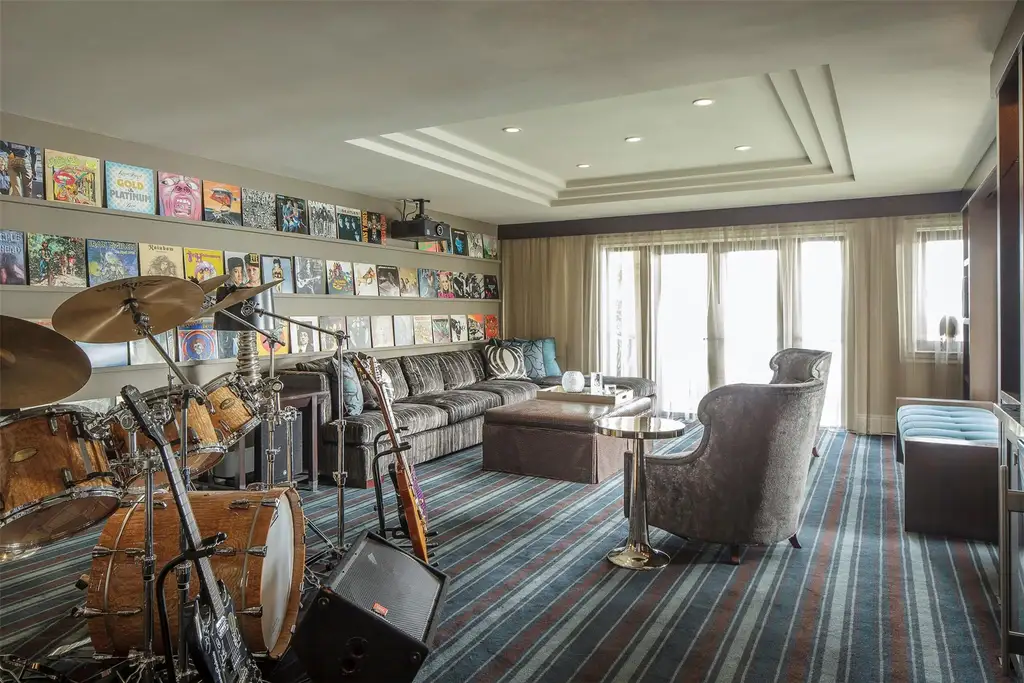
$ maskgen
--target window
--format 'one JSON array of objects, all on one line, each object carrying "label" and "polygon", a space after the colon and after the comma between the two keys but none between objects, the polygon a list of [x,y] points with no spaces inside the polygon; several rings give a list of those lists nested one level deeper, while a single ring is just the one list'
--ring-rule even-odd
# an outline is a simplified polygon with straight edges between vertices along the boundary
[{"label": "window", "polygon": [[778,351],[778,252],[774,250],[730,251],[724,255],[724,273],[723,294],[725,354],[724,361],[726,383],[767,383],[773,375],[767,361]]},{"label": "window", "polygon": [[660,271],[660,293],[657,310],[656,325],[658,364],[658,373],[662,380],[659,386],[659,403],[663,411],[673,415],[695,415],[700,399],[709,391],[707,327],[708,293],[708,255],[703,252],[693,253],[669,253],[661,256]]},{"label": "window", "polygon": [[800,347],[829,351],[832,355],[821,424],[827,426],[840,425],[842,420],[843,346],[842,338],[844,307],[843,268],[843,241],[834,239],[803,241],[800,245],[800,316],[801,324]]},{"label": "window", "polygon": [[614,376],[639,376],[637,333],[637,305],[635,266],[638,253],[634,250],[605,250],[601,276],[603,284],[600,317],[600,342],[601,368],[604,373]]},{"label": "window", "polygon": [[[916,297],[918,329],[915,336],[917,351],[928,351],[955,352],[959,350],[962,337],[960,326],[963,302],[962,296],[963,278],[963,239],[950,239],[946,232],[936,234],[919,233],[919,266]],[[943,326],[944,321],[955,321],[952,326]]]}]

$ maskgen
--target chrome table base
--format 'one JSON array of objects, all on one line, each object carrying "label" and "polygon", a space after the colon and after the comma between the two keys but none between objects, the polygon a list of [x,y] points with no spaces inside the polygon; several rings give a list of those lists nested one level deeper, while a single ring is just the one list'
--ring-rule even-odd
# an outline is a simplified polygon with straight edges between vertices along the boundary
[{"label": "chrome table base", "polygon": [[617,566],[634,570],[658,569],[667,565],[670,559],[667,554],[654,548],[650,544],[647,520],[646,499],[645,443],[643,439],[634,439],[630,493],[629,530],[625,545],[615,548],[607,554],[607,559]]}]

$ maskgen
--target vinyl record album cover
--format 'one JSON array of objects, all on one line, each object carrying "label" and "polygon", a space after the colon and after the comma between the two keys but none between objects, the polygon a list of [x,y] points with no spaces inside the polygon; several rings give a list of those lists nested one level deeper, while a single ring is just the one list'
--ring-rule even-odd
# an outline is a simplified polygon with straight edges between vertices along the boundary
[{"label": "vinyl record album cover", "polygon": [[466,273],[460,272],[452,272],[452,290],[454,298],[461,299],[468,298],[466,286]]},{"label": "vinyl record album cover", "polygon": [[[304,353],[315,353],[320,351],[320,333],[297,324],[290,324],[291,332],[291,353],[295,354]],[[315,326],[319,326],[318,318],[315,316],[294,316],[295,321],[305,322]]]},{"label": "vinyl record album cover", "polygon": [[361,349],[368,349],[372,348],[371,339],[371,325],[369,316],[348,316],[346,321],[349,337],[349,348],[354,350]]},{"label": "vinyl record album cover", "polygon": [[490,235],[483,235],[483,257],[486,259],[492,259],[496,258],[495,253],[497,238]]},{"label": "vinyl record album cover", "polygon": [[401,347],[414,345],[415,341],[414,320],[414,316],[410,315],[394,315],[394,338],[395,346]]},{"label": "vinyl record album cover", "polygon": [[467,233],[463,231],[452,230],[452,253],[464,256],[468,255]]},{"label": "vinyl record album cover", "polygon": [[24,285],[28,283],[28,270],[26,256],[25,233],[12,230],[0,230],[0,284],[19,285]]},{"label": "vinyl record album cover", "polygon": [[221,251],[198,248],[189,248],[185,247],[183,252],[186,277],[195,277],[199,282],[224,274],[224,259]]},{"label": "vinyl record album cover", "polygon": [[419,285],[419,296],[425,298],[438,298],[438,270],[426,269],[418,269]]},{"label": "vinyl record album cover", "polygon": [[204,212],[203,217],[205,221],[213,223],[242,226],[242,198],[240,186],[213,181],[203,180],[203,202]]},{"label": "vinyl record album cover", "polygon": [[178,356],[181,361],[194,361],[213,360],[218,358],[218,351],[217,334],[213,327],[213,320],[208,318],[183,324],[178,327]]},{"label": "vinyl record album cover", "polygon": [[[319,326],[324,329],[347,333],[346,318],[343,316],[320,316],[319,321]],[[325,352],[334,352],[337,348],[337,339],[331,335],[320,333],[321,350]],[[347,342],[343,342],[343,350],[348,348]]]},{"label": "vinyl record album cover", "polygon": [[477,273],[467,274],[466,285],[466,297],[472,299],[482,299],[484,294],[484,275]]},{"label": "vinyl record album cover", "polygon": [[46,198],[49,200],[97,207],[102,206],[103,196],[103,178],[99,159],[92,157],[46,149],[45,154],[45,168]]},{"label": "vinyl record album cover", "polygon": [[386,241],[387,218],[382,214],[377,212],[362,211],[362,241],[374,244],[384,244]]},{"label": "vinyl record album cover", "polygon": [[488,340],[500,337],[500,329],[498,316],[494,315],[485,315],[485,338]]},{"label": "vinyl record album cover", "polygon": [[337,237],[342,240],[354,241],[358,242],[362,241],[362,211],[358,209],[354,209],[341,206],[336,206],[337,222]]},{"label": "vinyl record album cover", "polygon": [[238,338],[239,332],[223,330],[216,331],[218,347],[218,358],[223,359],[235,359],[238,355]]},{"label": "vinyl record album cover", "polygon": [[[275,345],[274,353],[276,358],[290,353],[291,342],[290,337],[290,324],[285,321],[275,321],[275,326],[273,330],[268,330],[281,341],[283,342],[283,346],[279,345]],[[259,340],[258,345],[258,356],[270,356],[270,342],[263,335],[258,335]]]},{"label": "vinyl record album cover", "polygon": [[202,204],[201,179],[170,172],[159,171],[158,176],[158,187],[160,215],[197,221],[202,219]]},{"label": "vinyl record album cover", "polygon": [[372,264],[354,263],[355,291],[358,296],[378,296],[378,289],[376,267]]},{"label": "vinyl record album cover", "polygon": [[459,314],[450,316],[450,324],[451,340],[453,343],[458,342],[468,342],[467,316]]},{"label": "vinyl record album cover", "polygon": [[27,233],[27,245],[30,286],[87,287],[87,266],[85,240],[81,238],[37,233]]},{"label": "vinyl record album cover", "polygon": [[312,200],[307,201],[308,208],[309,230],[309,235],[325,238],[337,238],[337,220],[334,205]]},{"label": "vinyl record album cover", "polygon": [[347,262],[329,260],[326,262],[328,294],[355,295],[353,267],[351,263]]},{"label": "vinyl record album cover", "polygon": [[262,281],[260,255],[252,252],[244,252],[224,251],[226,273],[232,277],[227,284],[239,287],[251,287],[260,285]]},{"label": "vinyl record album cover", "polygon": [[129,365],[128,348],[127,343],[97,343],[75,342],[87,355],[93,368],[123,367]]},{"label": "vinyl record album cover", "polygon": [[396,297],[400,297],[399,271],[397,267],[388,265],[377,265],[377,269],[378,292],[379,296]]},{"label": "vinyl record album cover", "polygon": [[[164,364],[165,362],[158,352],[152,345],[148,339],[138,339],[128,342],[129,358],[129,364],[133,366],[140,365]],[[153,336],[169,356],[172,361],[177,361],[176,329],[172,329]]]},{"label": "vinyl record album cover", "polygon": [[88,239],[87,244],[88,276],[88,282],[90,286],[139,275],[138,254],[138,247],[136,243]]},{"label": "vinyl record album cover", "polygon": [[395,346],[393,319],[392,315],[381,315],[377,316],[371,316],[371,340],[373,348],[390,347]]},{"label": "vinyl record album cover", "polygon": [[417,249],[421,251],[435,253],[442,253],[445,251],[441,242],[435,241],[417,241]]},{"label": "vinyl record album cover", "polygon": [[419,296],[418,283],[418,274],[416,268],[404,267],[399,267],[399,277],[400,295],[403,297],[409,297],[413,298]]},{"label": "vinyl record album cover", "polygon": [[45,197],[43,152],[41,148],[20,143],[0,140],[0,195],[5,195],[39,199]]},{"label": "vinyl record album cover", "polygon": [[483,258],[483,234],[472,232],[467,233],[468,245],[468,253],[470,257]]},{"label": "vinyl record album cover", "polygon": [[105,170],[106,208],[145,214],[156,214],[156,183],[153,169],[115,162],[105,161]]},{"label": "vinyl record album cover", "polygon": [[324,260],[300,256],[295,256],[294,260],[295,272],[295,293],[322,294],[326,293]]},{"label": "vinyl record album cover", "polygon": [[155,276],[184,277],[183,256],[183,248],[179,246],[139,243],[139,254],[140,276]]},{"label": "vinyl record album cover", "polygon": [[433,343],[451,343],[450,318],[446,315],[433,315],[431,318],[433,334]]},{"label": "vinyl record album cover", "polygon": [[269,283],[274,280],[283,280],[283,282],[276,286],[273,291],[285,294],[289,294],[294,293],[294,281],[292,269],[292,261],[290,257],[271,255],[264,255],[261,257],[262,267],[262,277],[264,283]]},{"label": "vinyl record album cover", "polygon": [[430,315],[414,315],[414,342],[416,345],[433,344],[432,320]]},{"label": "vinyl record album cover", "polygon": [[467,316],[467,338],[469,342],[485,340],[484,314],[471,314]]},{"label": "vinyl record album cover", "polygon": [[438,298],[450,299],[455,298],[452,283],[452,279],[453,273],[450,271],[438,271]]},{"label": "vinyl record album cover", "polygon": [[484,275],[484,286],[483,299],[500,299],[500,294],[497,276],[493,275]]},{"label": "vinyl record album cover", "polygon": [[280,231],[284,232],[302,234],[309,234],[309,229],[306,203],[304,199],[291,197],[279,194],[276,196],[277,220]]},{"label": "vinyl record album cover", "polygon": [[269,230],[273,231],[278,230],[276,208],[276,201],[274,193],[242,187],[242,225],[263,230]]}]

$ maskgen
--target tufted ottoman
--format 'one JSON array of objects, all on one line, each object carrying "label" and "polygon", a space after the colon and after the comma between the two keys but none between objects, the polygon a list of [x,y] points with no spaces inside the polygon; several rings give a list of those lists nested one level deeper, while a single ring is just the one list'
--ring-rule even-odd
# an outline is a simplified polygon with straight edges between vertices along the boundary
[{"label": "tufted ottoman", "polygon": [[983,402],[897,398],[897,460],[904,463],[904,527],[906,531],[950,536],[994,542],[998,540],[998,504],[999,424],[989,405]]}]

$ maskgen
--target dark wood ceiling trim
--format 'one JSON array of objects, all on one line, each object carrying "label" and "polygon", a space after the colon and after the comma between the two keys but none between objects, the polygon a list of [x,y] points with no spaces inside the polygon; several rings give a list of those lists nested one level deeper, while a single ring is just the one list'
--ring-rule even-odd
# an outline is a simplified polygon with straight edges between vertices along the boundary
[{"label": "dark wood ceiling trim", "polygon": [[499,234],[500,239],[514,239],[579,235],[606,234],[715,227],[839,220],[948,213],[959,213],[968,197],[963,191],[937,193],[748,207],[684,212],[500,225]]}]

